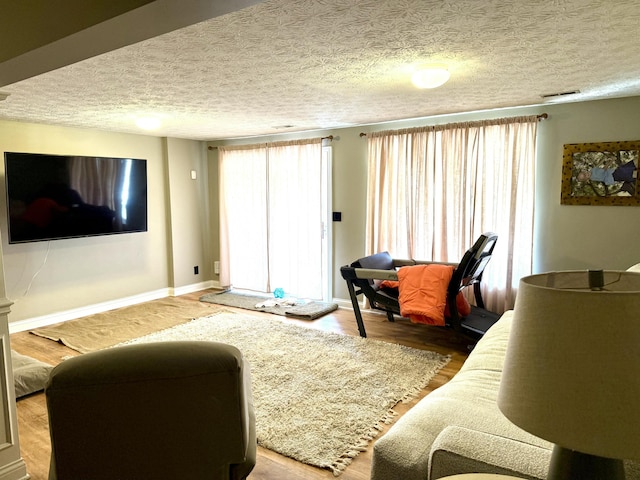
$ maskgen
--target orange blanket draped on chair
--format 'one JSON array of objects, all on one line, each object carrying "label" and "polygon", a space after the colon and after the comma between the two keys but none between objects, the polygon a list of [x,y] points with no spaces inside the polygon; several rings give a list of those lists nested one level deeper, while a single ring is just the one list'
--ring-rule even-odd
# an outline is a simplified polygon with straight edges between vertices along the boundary
[{"label": "orange blanket draped on chair", "polygon": [[[447,289],[453,274],[454,267],[450,265],[434,264],[426,264],[403,267],[398,270],[398,282],[384,281],[381,286],[398,288],[399,294],[398,298],[402,317],[408,318],[413,322],[441,326],[445,326],[445,319],[449,314],[446,301],[447,297]],[[470,313],[470,307],[465,297],[460,293],[456,298],[459,314],[464,317]]]}]

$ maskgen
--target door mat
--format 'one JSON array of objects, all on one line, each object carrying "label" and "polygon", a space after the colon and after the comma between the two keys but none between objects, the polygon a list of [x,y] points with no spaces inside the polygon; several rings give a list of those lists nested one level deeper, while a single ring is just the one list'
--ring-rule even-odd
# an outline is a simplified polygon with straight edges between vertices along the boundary
[{"label": "door mat", "polygon": [[209,293],[200,297],[200,301],[250,310],[304,319],[312,320],[320,317],[337,309],[338,305],[334,303],[330,303],[314,301],[307,301],[298,299],[290,298],[277,299],[272,296],[254,295],[231,292],[224,292],[220,293]]}]

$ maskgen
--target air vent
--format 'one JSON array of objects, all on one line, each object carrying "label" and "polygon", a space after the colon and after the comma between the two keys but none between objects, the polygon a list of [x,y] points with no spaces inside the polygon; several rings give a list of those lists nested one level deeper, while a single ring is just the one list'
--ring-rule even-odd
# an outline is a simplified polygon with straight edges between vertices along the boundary
[{"label": "air vent", "polygon": [[6,99],[10,94],[8,93],[0,92],[0,101],[2,101],[6,100]]},{"label": "air vent", "polygon": [[562,97],[565,96],[572,95],[580,93],[580,90],[572,90],[574,91],[558,92],[560,93],[545,94],[541,95],[541,98],[545,99]]}]

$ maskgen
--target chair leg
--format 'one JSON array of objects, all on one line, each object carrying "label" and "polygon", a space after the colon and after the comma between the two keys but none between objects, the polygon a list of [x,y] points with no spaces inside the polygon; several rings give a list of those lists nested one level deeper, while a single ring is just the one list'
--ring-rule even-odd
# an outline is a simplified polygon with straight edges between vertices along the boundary
[{"label": "chair leg", "polygon": [[366,333],[360,309],[356,293],[352,281],[346,281],[348,288],[357,324],[359,333],[361,337],[366,338]]},{"label": "chair leg", "polygon": [[395,318],[393,312],[389,311],[386,311],[387,315],[388,321],[393,322],[395,322]]}]

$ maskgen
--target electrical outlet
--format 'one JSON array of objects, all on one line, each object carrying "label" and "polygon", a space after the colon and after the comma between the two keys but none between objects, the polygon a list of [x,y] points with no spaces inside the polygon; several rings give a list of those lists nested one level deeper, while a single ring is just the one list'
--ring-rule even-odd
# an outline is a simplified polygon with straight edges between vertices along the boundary
[{"label": "electrical outlet", "polygon": [[220,262],[218,261],[214,261],[214,272],[215,274],[219,274],[220,272]]},{"label": "electrical outlet", "polygon": [[194,266],[194,275],[198,275],[199,273],[199,266]]}]

